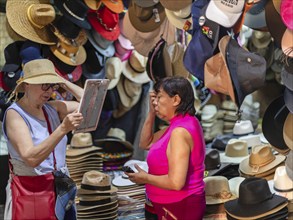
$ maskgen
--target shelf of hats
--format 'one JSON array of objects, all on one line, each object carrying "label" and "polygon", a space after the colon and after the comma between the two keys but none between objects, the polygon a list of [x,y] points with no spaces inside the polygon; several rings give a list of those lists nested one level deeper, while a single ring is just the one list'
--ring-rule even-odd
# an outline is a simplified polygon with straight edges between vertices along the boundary
[{"label": "shelf of hats", "polygon": [[[205,167],[206,219],[293,219],[293,13],[293,0],[124,0],[42,0],[1,0],[0,22],[1,26],[0,39],[0,117],[1,121],[9,105],[8,98],[22,76],[22,69],[25,64],[35,59],[48,59],[53,63],[57,74],[82,87],[87,79],[110,79],[98,125],[95,131],[68,134],[66,161],[71,177],[79,187],[76,199],[78,219],[145,219],[152,214],[152,208],[145,196],[145,186],[132,183],[122,170],[122,166],[129,166],[135,170],[135,163],[147,172],[148,168],[146,160],[147,152],[139,148],[140,132],[148,110],[148,95],[154,83],[165,77],[183,76],[189,80],[194,90],[196,117],[200,120],[206,144]],[[74,100],[73,95],[61,88],[52,94],[51,100]],[[8,154],[5,140],[1,134],[0,153]],[[160,129],[167,125],[164,121],[157,119],[155,129]]]}]

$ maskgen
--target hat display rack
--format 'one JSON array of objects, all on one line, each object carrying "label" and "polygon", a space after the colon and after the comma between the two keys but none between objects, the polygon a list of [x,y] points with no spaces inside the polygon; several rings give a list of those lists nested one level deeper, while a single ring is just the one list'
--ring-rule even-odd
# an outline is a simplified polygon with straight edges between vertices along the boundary
[{"label": "hat display rack", "polygon": [[[24,82],[22,67],[27,61],[49,59],[53,62],[55,71],[64,78],[82,86],[86,79],[110,79],[110,84],[105,102],[107,106],[114,106],[111,110],[105,109],[104,123],[121,119],[143,99],[144,85],[152,85],[157,79],[178,75],[189,79],[194,88],[196,98],[201,103],[196,107],[204,133],[204,137],[207,144],[205,177],[208,206],[206,211],[208,218],[218,213],[224,218],[239,219],[281,219],[293,213],[292,189],[287,189],[290,195],[289,199],[282,193],[273,192],[274,187],[282,191],[284,186],[293,184],[292,164],[293,146],[293,8],[292,0],[243,0],[233,1],[221,0],[47,0],[6,0],[5,9],[6,20],[4,28],[15,41],[4,47],[4,59],[1,63],[0,80],[1,102],[13,91],[24,92],[20,83],[17,87],[17,82]],[[108,126],[104,137],[97,139],[86,134],[74,137],[68,148],[67,163],[73,179],[78,183],[80,192],[76,201],[79,205],[77,209],[79,218],[116,219],[119,215],[125,216],[126,211],[119,212],[119,205],[130,201],[118,201],[121,196],[129,196],[134,201],[145,204],[144,187],[133,184],[123,174],[120,168],[131,160],[137,147],[127,140],[128,135],[124,129]],[[257,100],[254,94],[268,85],[276,85],[281,92],[276,97],[266,100],[268,106],[261,106],[262,100]],[[94,193],[84,188],[84,185],[92,185],[92,176],[103,177],[108,181],[99,183],[108,190],[98,190]],[[55,93],[51,98],[71,100],[73,96],[61,90]],[[1,104],[0,116],[8,105]],[[140,210],[135,213],[141,217],[144,213]],[[143,166],[145,161],[135,161]],[[284,183],[280,184],[277,178],[281,178]]]}]

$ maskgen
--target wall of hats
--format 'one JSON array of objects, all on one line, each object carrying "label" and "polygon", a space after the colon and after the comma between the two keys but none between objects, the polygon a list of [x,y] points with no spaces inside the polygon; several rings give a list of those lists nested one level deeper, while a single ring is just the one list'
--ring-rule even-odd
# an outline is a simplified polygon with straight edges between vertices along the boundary
[{"label": "wall of hats", "polygon": [[[83,86],[86,79],[111,79],[97,131],[91,133],[93,144],[101,144],[103,140],[116,135],[120,139],[121,149],[118,153],[112,149],[99,159],[99,171],[118,170],[131,158],[145,160],[145,152],[138,149],[138,137],[140,133],[141,124],[146,116],[147,94],[153,83],[166,76],[182,76],[188,78],[193,86],[196,99],[194,104],[202,125],[207,146],[223,152],[228,145],[237,145],[228,142],[232,138],[245,136],[246,145],[251,148],[256,144],[270,144],[274,152],[283,156],[282,163],[293,148],[292,132],[293,96],[293,4],[291,0],[160,0],[0,0],[0,23],[1,27],[0,38],[0,92],[0,119],[8,105],[5,101],[8,93],[12,91],[22,73],[22,66],[31,60],[43,58],[49,59],[54,63],[56,72],[61,76],[77,84]],[[72,100],[72,95],[60,89],[53,94],[52,99]],[[77,182],[81,182],[84,169],[72,171]],[[251,176],[251,170],[247,164],[242,164],[242,175]],[[74,169],[75,153],[69,157],[69,163]],[[230,211],[234,218],[241,214]],[[246,135],[257,135],[247,139]],[[159,127],[164,125],[163,121],[159,123]],[[265,175],[272,177],[272,173]]]}]

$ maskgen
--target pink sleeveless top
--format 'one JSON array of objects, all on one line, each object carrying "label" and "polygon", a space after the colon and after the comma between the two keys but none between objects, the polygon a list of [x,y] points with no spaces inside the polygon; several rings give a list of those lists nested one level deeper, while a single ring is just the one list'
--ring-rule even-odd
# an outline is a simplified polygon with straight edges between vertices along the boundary
[{"label": "pink sleeveless top", "polygon": [[196,194],[201,195],[204,191],[204,183],[203,179],[204,175],[204,166],[205,148],[205,144],[203,136],[203,132],[199,122],[196,117],[188,115],[182,116],[183,115],[178,115],[171,119],[170,124],[168,128],[159,140],[151,146],[150,150],[147,157],[147,161],[149,169],[149,173],[155,175],[163,175],[168,174],[168,160],[166,152],[167,148],[170,138],[172,130],[177,127],[182,127],[186,129],[191,135],[194,142],[194,146],[189,159],[189,165],[185,185],[180,191],[163,189],[146,183],[146,192],[149,199],[154,202],[163,204],[168,203],[178,202],[192,194]]}]

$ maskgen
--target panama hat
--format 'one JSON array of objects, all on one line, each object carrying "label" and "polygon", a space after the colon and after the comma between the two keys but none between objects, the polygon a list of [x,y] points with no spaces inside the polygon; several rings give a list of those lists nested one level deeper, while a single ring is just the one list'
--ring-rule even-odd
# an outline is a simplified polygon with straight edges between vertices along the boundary
[{"label": "panama hat", "polygon": [[110,79],[110,84],[109,82],[108,90],[112,89],[118,84],[122,71],[122,64],[121,60],[117,57],[112,57],[108,59],[107,60],[105,66],[106,78],[109,79]]},{"label": "panama hat", "polygon": [[114,42],[115,50],[115,56],[120,58],[121,61],[125,61],[128,60],[133,50],[134,49],[126,49],[123,47],[122,46],[119,40],[117,40]]},{"label": "panama hat", "polygon": [[122,72],[125,77],[129,80],[138,84],[143,84],[149,82],[150,80],[146,71],[146,66],[147,60],[148,58],[140,54],[135,50],[133,50],[131,54],[129,59],[126,61],[122,62]]},{"label": "panama hat", "polygon": [[239,166],[240,171],[245,174],[251,175],[255,175],[263,173],[272,169],[276,167],[280,164],[285,161],[286,157],[283,155],[274,155],[272,151],[272,148],[268,145],[258,145],[253,147],[251,153],[248,158],[242,160]]},{"label": "panama hat", "polygon": [[220,156],[221,162],[229,163],[233,163],[240,164],[241,161],[249,156],[248,153],[248,146],[246,141],[241,140],[232,138],[228,142],[224,153],[220,153]]},{"label": "panama hat", "polygon": [[54,45],[56,40],[53,34],[50,30],[48,25],[55,20],[55,11],[49,0],[25,0],[21,1],[15,0],[8,0],[6,4],[6,14],[9,24],[16,33],[25,38],[38,43],[49,45]]},{"label": "panama hat", "polygon": [[28,62],[24,65],[23,70],[24,75],[18,81],[16,87],[14,91],[17,93],[18,92],[24,92],[24,85],[23,83],[35,84],[52,83],[64,83],[64,79],[57,74],[54,67],[53,63],[50,60],[46,59],[36,59],[38,60],[33,60]]},{"label": "panama hat", "polygon": [[289,113],[287,117],[286,118],[283,129],[283,137],[286,144],[292,151],[293,149],[293,113]]},{"label": "panama hat", "polygon": [[134,28],[139,31],[144,32],[150,32],[158,28],[164,21],[166,17],[166,15],[163,7],[160,2],[152,6],[148,7],[141,7],[134,2],[136,1],[131,1],[131,2],[128,8],[129,15],[129,19]]},{"label": "panama hat", "polygon": [[210,176],[205,178],[204,177],[205,187],[205,191],[206,203],[207,205],[218,204],[223,203],[236,198],[236,195],[232,194],[230,188],[229,183],[227,178],[223,176]]},{"label": "panama hat", "polygon": [[225,202],[224,206],[229,215],[230,215],[234,218],[241,219],[258,219],[260,218],[276,212],[287,205],[287,199],[285,198],[271,193],[268,183],[265,179],[254,177],[245,179],[240,185],[239,188],[239,198]]},{"label": "panama hat", "polygon": [[234,125],[233,130],[233,134],[236,135],[246,135],[254,132],[253,126],[251,121],[249,120],[238,120],[240,121],[236,121],[236,123]]},{"label": "panama hat", "polygon": [[186,24],[189,23],[190,23],[189,29],[188,30],[192,29],[192,20],[191,11],[192,3],[189,3],[191,4],[186,7],[177,11],[172,11],[165,8],[165,12],[168,19],[176,28],[181,29],[183,30]]}]

